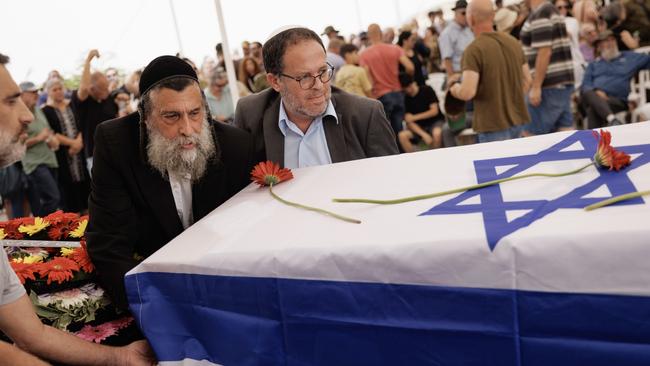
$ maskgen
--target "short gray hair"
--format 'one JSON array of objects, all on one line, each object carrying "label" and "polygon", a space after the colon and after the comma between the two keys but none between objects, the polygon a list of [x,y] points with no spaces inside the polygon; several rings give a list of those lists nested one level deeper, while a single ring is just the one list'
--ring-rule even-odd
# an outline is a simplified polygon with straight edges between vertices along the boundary
[{"label": "short gray hair", "polygon": [[64,87],[65,86],[64,81],[58,78],[52,78],[48,80],[45,85],[45,90],[48,92],[55,86],[59,85]]}]

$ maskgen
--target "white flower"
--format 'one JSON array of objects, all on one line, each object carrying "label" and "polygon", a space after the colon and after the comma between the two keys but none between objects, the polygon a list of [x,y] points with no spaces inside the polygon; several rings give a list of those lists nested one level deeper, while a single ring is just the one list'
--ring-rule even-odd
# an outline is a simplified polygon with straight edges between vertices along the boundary
[{"label": "white flower", "polygon": [[46,293],[47,294],[38,295],[38,304],[44,306],[48,306],[56,302],[56,300],[57,299],[53,298],[52,294]]},{"label": "white flower", "polygon": [[81,291],[77,288],[68,290],[62,291],[52,294],[55,300],[60,300],[62,308],[70,308],[79,306],[83,304],[84,300],[88,299],[88,295]]},{"label": "white flower", "polygon": [[93,301],[98,300],[104,296],[104,290],[100,287],[93,283],[91,283],[83,286],[78,289],[82,291],[82,292],[86,294],[91,301]]}]

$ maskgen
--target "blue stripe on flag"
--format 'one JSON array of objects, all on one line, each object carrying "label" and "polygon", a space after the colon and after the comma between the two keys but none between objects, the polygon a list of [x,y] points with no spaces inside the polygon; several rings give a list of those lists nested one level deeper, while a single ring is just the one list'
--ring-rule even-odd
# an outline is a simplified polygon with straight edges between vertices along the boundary
[{"label": "blue stripe on flag", "polygon": [[370,283],[217,276],[146,272],[125,277],[132,310],[160,361],[176,361],[188,358],[229,365],[514,365],[534,366],[539,365],[647,365],[650,359],[650,297],[575,294]]}]

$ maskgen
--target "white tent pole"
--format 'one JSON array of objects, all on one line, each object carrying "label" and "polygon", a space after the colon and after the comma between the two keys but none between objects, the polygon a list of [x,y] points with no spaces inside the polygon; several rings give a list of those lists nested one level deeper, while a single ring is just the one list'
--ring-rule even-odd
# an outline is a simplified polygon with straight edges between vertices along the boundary
[{"label": "white tent pole", "polygon": [[214,0],[217,14],[220,34],[222,42],[224,59],[225,63],[229,87],[234,108],[236,108],[239,96],[238,85],[233,61],[232,58],[226,30],[224,18],[220,0]]},{"label": "white tent pole", "polygon": [[364,29],[362,21],[360,7],[359,0],[356,0],[355,3],[356,7],[356,11],[358,26],[358,31],[354,33],[357,34],[358,34],[359,31],[363,31]]},{"label": "white tent pole", "polygon": [[174,7],[173,2],[173,0],[169,0],[169,3],[172,15],[177,40],[179,49],[179,53],[181,56],[185,56],[180,35],[178,24]]},{"label": "white tent pole", "polygon": [[395,12],[397,23],[396,25],[398,28],[401,27],[402,23],[402,18],[399,3],[397,0],[394,0]]}]

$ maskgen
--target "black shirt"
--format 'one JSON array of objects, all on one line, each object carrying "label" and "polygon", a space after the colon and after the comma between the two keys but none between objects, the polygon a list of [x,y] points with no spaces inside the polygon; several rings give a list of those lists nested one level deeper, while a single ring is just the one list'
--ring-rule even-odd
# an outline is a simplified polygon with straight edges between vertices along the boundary
[{"label": "black shirt", "polygon": [[72,91],[71,102],[72,106],[77,114],[83,135],[84,146],[87,157],[93,156],[95,130],[98,124],[107,120],[113,119],[118,116],[118,107],[112,98],[106,99],[101,102],[97,102],[90,94],[85,101],[80,101],[77,94],[78,90]]},{"label": "black shirt", "polygon": [[[416,83],[420,86],[425,85],[426,81],[426,77],[423,71],[423,65],[422,61],[419,56],[415,51],[412,57],[407,56],[414,66],[414,71],[413,78]],[[400,62],[399,67],[399,72],[406,72],[404,67]]]},{"label": "black shirt", "polygon": [[[419,86],[419,90],[417,94],[412,97],[405,93],[405,109],[406,113],[416,114],[428,111],[430,108],[431,104],[439,102],[433,89],[427,85]],[[427,126],[436,122],[437,121],[445,121],[440,111],[436,116],[430,118],[417,121],[416,123],[421,126]]]}]

